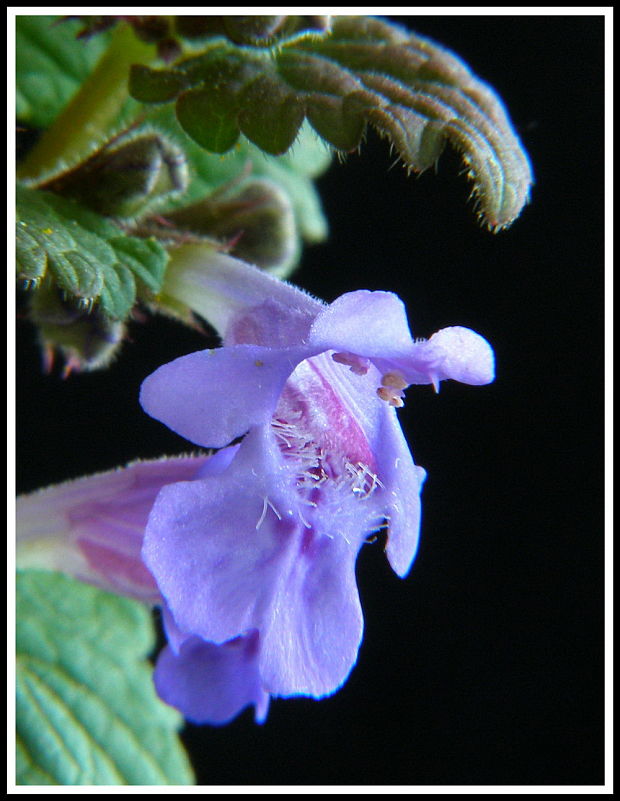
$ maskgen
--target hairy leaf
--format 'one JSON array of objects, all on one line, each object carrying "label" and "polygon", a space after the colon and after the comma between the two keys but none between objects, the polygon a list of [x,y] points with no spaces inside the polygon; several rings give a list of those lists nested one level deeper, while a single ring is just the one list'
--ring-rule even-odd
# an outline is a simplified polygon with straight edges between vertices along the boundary
[{"label": "hairy leaf", "polygon": [[390,140],[407,168],[419,172],[435,164],[447,141],[462,153],[482,221],[494,231],[512,223],[528,200],[532,179],[531,166],[499,98],[491,88],[475,77],[460,59],[431,41],[392,24],[370,17],[334,17],[330,33],[282,41],[277,48],[240,47],[223,38],[208,40],[203,52],[161,70],[138,66],[132,69],[129,88],[133,97],[146,103],[175,101],[178,120],[189,136],[209,151],[222,154],[232,148],[242,133],[268,154],[282,154],[294,143],[304,117],[332,147],[347,152],[359,147],[368,124]]},{"label": "hairy leaf", "polygon": [[16,19],[16,111],[18,120],[37,127],[48,127],[88,75],[107,46],[108,36],[97,37],[87,42],[76,40],[76,34],[80,24],[70,21],[58,25],[58,17],[19,15]]},{"label": "hairy leaf", "polygon": [[182,722],[177,713],[157,699],[152,682],[152,669],[146,658],[154,646],[154,633],[148,609],[139,603],[110,594],[55,573],[39,571],[18,571],[17,579],[16,617],[17,621],[17,740],[17,782],[21,785],[180,785],[193,783],[187,759],[176,734]]},{"label": "hairy leaf", "polygon": [[155,241],[128,237],[116,226],[104,218],[73,201],[51,193],[19,186],[17,190],[17,262],[18,276],[27,288],[37,287],[48,273],[63,294],[74,301],[77,308],[90,309],[95,303],[109,318],[121,320],[126,317],[139,296],[157,292],[163,280],[167,254],[161,245]]}]

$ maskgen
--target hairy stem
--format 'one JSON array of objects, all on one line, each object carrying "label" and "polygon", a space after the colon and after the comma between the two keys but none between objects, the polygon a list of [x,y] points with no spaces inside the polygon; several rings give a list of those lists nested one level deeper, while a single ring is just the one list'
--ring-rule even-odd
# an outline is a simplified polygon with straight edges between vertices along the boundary
[{"label": "hairy stem", "polygon": [[93,144],[99,141],[119,114],[120,110],[129,97],[128,82],[130,66],[135,63],[152,63],[156,57],[155,47],[140,41],[128,25],[120,24],[115,30],[108,48],[92,73],[19,167],[18,174],[19,179],[33,179],[65,163],[74,163],[87,156],[91,152]]}]

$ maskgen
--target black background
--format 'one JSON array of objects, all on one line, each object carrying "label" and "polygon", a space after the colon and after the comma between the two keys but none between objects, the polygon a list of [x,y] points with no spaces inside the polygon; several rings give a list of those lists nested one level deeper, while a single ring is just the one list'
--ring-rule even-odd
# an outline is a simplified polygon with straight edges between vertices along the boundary
[{"label": "black background", "polygon": [[[603,157],[604,19],[599,16],[507,16],[392,18],[454,50],[499,92],[531,157],[536,177],[531,203],[510,230],[494,236],[476,224],[458,156],[446,151],[436,173],[408,179],[400,166],[392,167],[387,145],[371,135],[361,153],[334,167],[318,182],[332,232],[328,244],[308,248],[294,282],[329,301],[345,291],[361,288],[394,290],[406,301],[414,335],[427,336],[447,324],[469,325],[492,341],[497,357],[497,381],[478,389],[447,381],[436,396],[429,387],[412,388],[400,416],[417,462],[426,468],[421,549],[408,579],[392,575],[379,545],[362,549],[357,570],[367,629],[357,665],[342,691],[320,703],[307,699],[273,700],[267,723],[256,727],[249,709],[226,728],[187,727],[183,735],[202,785],[344,785],[599,784],[603,782],[603,582],[604,172]],[[108,371],[60,379],[59,371],[43,376],[31,326],[17,321],[17,487],[20,492],[141,458],[184,452],[187,444],[141,412],[137,400],[140,383],[159,364],[212,343],[166,318],[152,318],[144,325],[133,324],[121,357]]]}]

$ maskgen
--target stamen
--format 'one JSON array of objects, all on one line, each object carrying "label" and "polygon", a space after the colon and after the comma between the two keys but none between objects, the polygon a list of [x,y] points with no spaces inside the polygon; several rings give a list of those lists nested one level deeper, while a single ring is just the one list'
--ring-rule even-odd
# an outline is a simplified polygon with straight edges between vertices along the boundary
[{"label": "stamen", "polygon": [[377,394],[380,399],[387,402],[389,405],[400,408],[404,406],[403,395],[402,391],[396,391],[391,388],[382,386],[377,389]]},{"label": "stamen", "polygon": [[369,360],[347,352],[338,352],[332,354],[332,359],[337,363],[348,366],[352,372],[356,375],[362,376],[367,374],[369,370],[370,364]]},{"label": "stamen", "polygon": [[[332,488],[337,491],[353,495],[356,499],[363,500],[371,496],[377,488],[383,486],[369,466],[362,461],[352,462],[345,453],[338,454],[324,448],[305,424],[303,410],[282,409],[279,415],[272,419],[272,430],[281,453],[292,468],[299,501],[315,508],[317,504],[332,503]],[[257,528],[262,524],[267,513],[267,506],[271,505],[267,497],[264,502],[264,507]],[[298,517],[306,528],[311,528],[305,515],[301,512]],[[400,390],[383,388],[395,399]],[[344,361],[348,361],[348,354],[344,354]],[[334,503],[338,499],[334,495]]]},{"label": "stamen", "polygon": [[385,487],[375,474],[372,472],[368,466],[360,462],[353,464],[346,461],[345,466],[346,477],[354,495],[363,500],[369,497],[374,492],[377,487]]},{"label": "stamen", "polygon": [[381,381],[382,385],[377,390],[378,397],[385,401],[390,405],[399,408],[403,406],[404,391],[409,385],[403,375],[398,371],[391,371],[383,375]]},{"label": "stamen", "polygon": [[400,372],[393,371],[387,373],[382,377],[381,382],[383,386],[399,390],[403,390],[408,387],[408,383]]}]

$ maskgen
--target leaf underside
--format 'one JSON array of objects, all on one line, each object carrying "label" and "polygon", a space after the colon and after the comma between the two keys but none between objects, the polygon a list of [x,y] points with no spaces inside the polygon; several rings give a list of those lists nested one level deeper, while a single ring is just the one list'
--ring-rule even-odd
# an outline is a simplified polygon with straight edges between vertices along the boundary
[{"label": "leaf underside", "polygon": [[194,779],[176,733],[182,722],[179,714],[157,699],[152,682],[152,669],[146,658],[154,644],[153,628],[148,609],[137,602],[115,596],[56,573],[23,570],[17,574],[17,619],[16,778],[19,785],[152,785],[191,784]]},{"label": "leaf underside", "polygon": [[493,231],[512,224],[528,200],[532,179],[530,164],[500,100],[490,87],[478,79],[460,59],[431,41],[392,24],[370,17],[335,17],[329,34],[290,39],[273,48],[237,47],[225,38],[210,39],[203,53],[187,58],[164,70],[135,64],[129,77],[132,97],[146,103],[175,102],[177,119],[188,135],[209,152],[224,153],[234,146],[241,133],[268,154],[284,154],[295,141],[304,118],[335,149],[349,153],[360,146],[368,124],[390,140],[408,170],[420,172],[435,164],[447,141],[462,154],[473,189],[479,217]]},{"label": "leaf underside", "polygon": [[71,200],[46,192],[18,186],[17,191],[17,265],[18,277],[26,288],[36,287],[49,274],[62,293],[73,300],[81,309],[91,309],[96,302],[108,318],[121,320],[127,317],[137,298],[143,294],[156,293],[161,286],[168,257],[163,247],[153,239],[142,239],[127,236],[111,222]]}]

